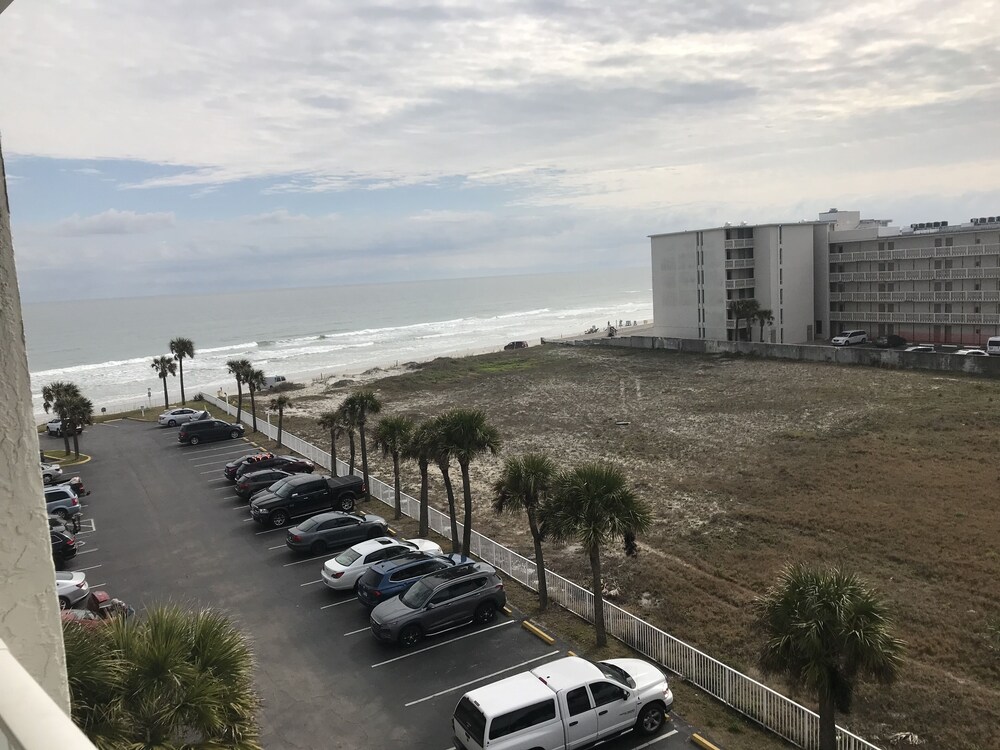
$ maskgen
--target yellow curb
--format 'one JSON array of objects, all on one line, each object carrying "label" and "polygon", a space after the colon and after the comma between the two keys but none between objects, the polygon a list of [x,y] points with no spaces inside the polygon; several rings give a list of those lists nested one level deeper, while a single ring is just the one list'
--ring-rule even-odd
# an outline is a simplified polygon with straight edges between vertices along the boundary
[{"label": "yellow curb", "polygon": [[513,610],[508,606],[504,606],[502,610],[506,615],[511,616],[513,612]]},{"label": "yellow curb", "polygon": [[573,656],[574,657],[578,655],[575,652],[571,651],[567,651],[567,655],[569,656]]},{"label": "yellow curb", "polygon": [[549,645],[553,645],[556,640],[527,620],[521,622],[522,627],[538,637]]},{"label": "yellow curb", "polygon": [[691,739],[694,743],[701,747],[705,750],[721,750],[717,746],[697,734],[692,734]]},{"label": "yellow curb", "polygon": [[396,536],[398,532],[392,528],[391,527],[387,527],[387,534],[391,536]]}]

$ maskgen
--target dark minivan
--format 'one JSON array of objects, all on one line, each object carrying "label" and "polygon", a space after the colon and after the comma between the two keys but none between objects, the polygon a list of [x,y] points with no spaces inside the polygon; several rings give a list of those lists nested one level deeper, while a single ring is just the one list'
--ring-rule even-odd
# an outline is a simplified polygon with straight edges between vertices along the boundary
[{"label": "dark minivan", "polygon": [[214,419],[195,421],[182,424],[178,433],[178,442],[196,445],[200,443],[228,439],[236,439],[244,436],[245,428],[240,424],[233,424]]}]

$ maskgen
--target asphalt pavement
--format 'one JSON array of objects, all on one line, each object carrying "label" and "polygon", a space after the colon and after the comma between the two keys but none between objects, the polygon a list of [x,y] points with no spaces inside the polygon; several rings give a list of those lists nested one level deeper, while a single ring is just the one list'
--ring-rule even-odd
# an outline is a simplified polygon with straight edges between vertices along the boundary
[{"label": "asphalt pavement", "polygon": [[[66,569],[86,571],[89,582],[141,610],[146,605],[174,602],[189,607],[214,607],[230,615],[251,639],[257,663],[256,680],[264,704],[260,715],[263,745],[268,748],[392,748],[447,750],[453,746],[449,721],[457,700],[467,691],[567,654],[566,643],[546,644],[520,627],[521,614],[501,615],[489,625],[460,628],[425,640],[410,650],[378,643],[369,631],[367,611],[353,597],[328,590],[319,579],[323,561],[333,554],[315,558],[290,552],[284,543],[284,532],[256,525],[222,473],[224,463],[255,449],[244,439],[183,447],[176,441],[177,429],[129,420],[94,425],[81,439],[81,448],[94,458],[78,470],[91,494],[85,501],[80,551]],[[599,745],[614,750],[674,750],[688,745],[691,728],[676,719],[654,738],[627,735]],[[377,501],[371,501],[373,512],[385,511]]]}]

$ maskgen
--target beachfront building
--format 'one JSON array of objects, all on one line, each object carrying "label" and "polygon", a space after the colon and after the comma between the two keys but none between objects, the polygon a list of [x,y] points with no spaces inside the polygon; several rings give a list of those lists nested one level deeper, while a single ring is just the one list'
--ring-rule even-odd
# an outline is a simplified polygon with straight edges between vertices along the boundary
[{"label": "beachfront building", "polygon": [[774,314],[774,324],[765,335],[765,341],[795,343],[827,339],[844,329],[864,329],[873,337],[896,333],[910,341],[982,346],[990,336],[1000,335],[1000,216],[977,217],[957,226],[945,221],[917,223],[905,228],[891,226],[890,220],[861,218],[860,212],[831,210],[819,215],[818,221],[782,224],[740,225],[651,236],[654,316],[654,336],[734,340],[736,327],[729,308],[733,300],[751,296]]}]

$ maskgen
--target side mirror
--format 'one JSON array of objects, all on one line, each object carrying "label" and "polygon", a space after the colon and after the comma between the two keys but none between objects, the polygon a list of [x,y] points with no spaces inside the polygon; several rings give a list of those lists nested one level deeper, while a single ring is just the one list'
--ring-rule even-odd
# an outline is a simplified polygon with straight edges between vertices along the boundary
[{"label": "side mirror", "polygon": [[431,610],[437,607],[437,603],[433,602],[428,602],[425,606],[425,610]]}]

